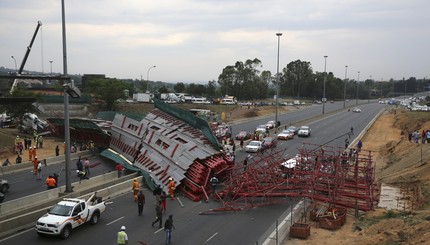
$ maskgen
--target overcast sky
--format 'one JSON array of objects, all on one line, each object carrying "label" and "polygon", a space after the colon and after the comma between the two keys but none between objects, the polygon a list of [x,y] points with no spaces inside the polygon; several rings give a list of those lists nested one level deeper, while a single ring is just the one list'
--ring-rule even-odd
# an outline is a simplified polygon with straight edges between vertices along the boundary
[{"label": "overcast sky", "polygon": [[[324,71],[324,56],[327,55],[327,70],[337,77],[344,79],[347,64],[347,78],[363,80],[371,78],[376,80],[401,79],[405,77],[430,78],[430,0],[187,0],[159,0],[155,1],[133,0],[65,0],[68,74],[105,74],[109,77],[139,79],[149,79],[154,81],[194,83],[206,83],[210,80],[217,80],[223,68],[236,62],[257,58],[262,61],[262,70],[268,70],[275,74],[277,69],[278,32],[283,34],[280,39],[280,70],[290,62],[296,60],[309,61],[314,71]],[[19,67],[39,21],[43,22],[42,29],[37,36],[24,69],[50,72],[52,61],[52,72],[63,72],[63,64],[61,0],[0,0],[0,66],[15,69],[14,56]]]}]

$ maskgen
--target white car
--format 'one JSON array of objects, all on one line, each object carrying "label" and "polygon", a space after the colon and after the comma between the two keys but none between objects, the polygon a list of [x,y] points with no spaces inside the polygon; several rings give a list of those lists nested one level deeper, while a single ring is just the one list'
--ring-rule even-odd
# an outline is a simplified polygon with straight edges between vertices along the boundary
[{"label": "white car", "polygon": [[284,130],[276,136],[280,140],[286,140],[294,138],[295,133],[294,132],[294,131],[287,129]]},{"label": "white car", "polygon": [[262,142],[258,141],[251,141],[245,148],[246,152],[259,152],[262,148]]},{"label": "white car", "polygon": [[257,132],[260,132],[265,133],[266,131],[266,125],[260,125],[258,126],[257,127],[255,131]]},{"label": "white car", "polygon": [[269,129],[273,129],[275,126],[275,121],[268,121],[265,126],[269,128]]},{"label": "white car", "polygon": [[298,134],[296,134],[300,137],[310,137],[311,135],[311,130],[309,126],[301,126],[299,129]]},{"label": "white car", "polygon": [[352,110],[352,112],[359,113],[361,112],[361,109],[356,107],[355,106]]}]

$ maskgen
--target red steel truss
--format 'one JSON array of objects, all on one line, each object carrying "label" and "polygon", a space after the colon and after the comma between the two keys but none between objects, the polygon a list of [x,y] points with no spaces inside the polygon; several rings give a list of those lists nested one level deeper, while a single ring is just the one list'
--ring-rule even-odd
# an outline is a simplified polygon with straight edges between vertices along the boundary
[{"label": "red steel truss", "polygon": [[299,154],[286,165],[286,159],[282,157],[285,151],[269,152],[262,154],[256,154],[249,160],[246,168],[240,164],[235,166],[225,180],[223,189],[215,194],[222,203],[223,207],[206,211],[201,214],[222,211],[236,211],[248,209],[254,207],[288,202],[290,197],[305,197],[315,201],[348,208],[356,208],[363,211],[373,210],[378,201],[378,193],[376,184],[374,180],[375,175],[371,152],[363,150],[351,154],[343,148],[305,144],[299,150]]}]

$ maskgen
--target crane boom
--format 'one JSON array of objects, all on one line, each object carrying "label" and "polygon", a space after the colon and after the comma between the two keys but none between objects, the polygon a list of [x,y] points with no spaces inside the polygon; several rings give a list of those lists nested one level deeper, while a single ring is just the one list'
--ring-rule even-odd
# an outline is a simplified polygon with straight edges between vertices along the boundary
[{"label": "crane boom", "polygon": [[[30,43],[27,49],[22,62],[18,71],[18,75],[22,74],[24,67],[29,55],[35,39],[39,30],[42,25],[42,23],[43,22],[39,21],[37,22],[37,26],[34,33]],[[12,87],[10,91],[10,94],[12,94],[14,90],[17,85],[19,79],[15,78]]]}]

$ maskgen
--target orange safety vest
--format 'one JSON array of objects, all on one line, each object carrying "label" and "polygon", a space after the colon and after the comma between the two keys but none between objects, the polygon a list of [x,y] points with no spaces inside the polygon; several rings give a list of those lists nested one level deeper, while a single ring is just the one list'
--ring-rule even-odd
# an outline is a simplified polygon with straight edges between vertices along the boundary
[{"label": "orange safety vest", "polygon": [[46,180],[46,184],[51,187],[55,187],[56,182],[55,179],[51,178],[47,178]]},{"label": "orange safety vest", "polygon": [[136,181],[134,181],[133,184],[133,190],[139,189],[139,183]]}]

